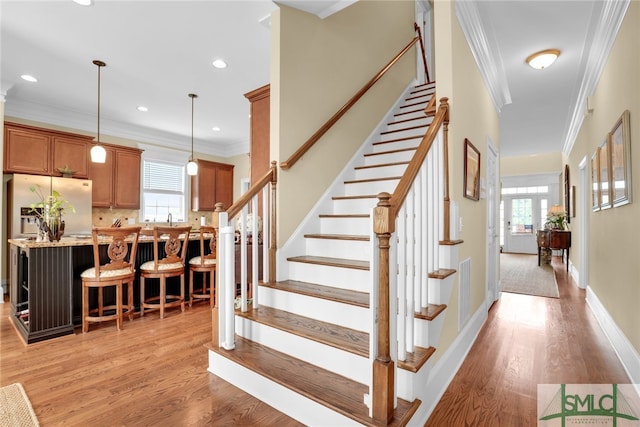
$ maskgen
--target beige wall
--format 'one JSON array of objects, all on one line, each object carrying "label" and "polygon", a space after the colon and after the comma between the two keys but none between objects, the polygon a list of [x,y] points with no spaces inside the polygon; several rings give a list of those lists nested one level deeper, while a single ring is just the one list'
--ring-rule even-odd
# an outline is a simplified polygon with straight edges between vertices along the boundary
[{"label": "beige wall", "polygon": [[[631,120],[632,194],[633,202],[627,205],[597,212],[589,211],[587,218],[572,218],[572,229],[576,230],[582,220],[588,221],[589,242],[588,247],[588,284],[622,331],[639,353],[640,351],[640,317],[638,309],[640,298],[640,231],[636,225],[640,216],[640,139],[640,57],[640,3],[632,0],[603,73],[593,94],[594,112],[586,117],[576,142],[568,159],[574,183],[578,184],[578,165],[585,157],[589,160],[625,109],[629,110]],[[573,232],[572,247],[580,244],[580,235]],[[572,250],[572,262],[577,265],[578,253]],[[590,204],[591,197],[590,192],[586,197]]]},{"label": "beige wall", "polygon": [[[499,149],[499,118],[478,69],[469,47],[455,15],[455,2],[437,1],[435,5],[435,33],[436,73],[438,77],[437,98],[448,97],[451,106],[449,132],[450,195],[452,201],[458,202],[463,228],[458,237],[465,242],[459,246],[460,262],[471,257],[471,311],[472,315],[484,302],[486,297],[486,233],[487,227],[486,200],[474,201],[463,197],[464,139],[468,138],[481,153],[481,177],[486,180],[487,139],[491,140],[492,144]],[[438,346],[437,359],[441,356],[458,334],[457,316],[458,308],[457,285],[449,301],[442,335]]]},{"label": "beige wall", "polygon": [[500,166],[501,176],[527,175],[545,173],[562,173],[564,165],[561,151],[556,153],[548,153],[514,157],[506,157],[500,159]]},{"label": "beige wall", "polygon": [[[272,16],[272,60],[279,65],[272,65],[271,100],[271,158],[284,161],[386,64],[414,37],[414,1],[360,1],[325,19],[283,6]],[[370,92],[291,169],[279,171],[278,192],[278,243],[282,245],[346,164],[415,75],[415,53],[411,52],[402,59]]]}]

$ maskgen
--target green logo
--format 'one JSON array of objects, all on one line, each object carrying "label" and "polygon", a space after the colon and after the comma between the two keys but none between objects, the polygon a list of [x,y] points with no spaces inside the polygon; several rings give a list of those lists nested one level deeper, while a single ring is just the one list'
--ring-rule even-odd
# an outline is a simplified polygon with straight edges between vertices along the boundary
[{"label": "green logo", "polygon": [[[539,421],[545,421],[559,419],[562,427],[566,425],[567,419],[574,425],[583,425],[592,424],[596,420],[600,420],[600,424],[608,418],[612,426],[616,427],[619,420],[640,421],[634,409],[638,410],[637,402],[638,398],[632,387],[628,397],[622,392],[617,384],[608,385],[592,384],[581,384],[571,385],[571,392],[567,392],[567,384],[561,384],[542,412],[539,411]],[[541,388],[544,384],[538,386],[538,396],[541,397]],[[637,427],[640,423],[631,423]]]}]

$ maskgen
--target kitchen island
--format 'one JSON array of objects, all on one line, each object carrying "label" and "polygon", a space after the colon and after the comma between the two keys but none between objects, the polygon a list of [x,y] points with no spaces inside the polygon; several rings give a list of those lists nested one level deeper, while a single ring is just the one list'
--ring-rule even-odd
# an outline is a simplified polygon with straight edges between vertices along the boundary
[{"label": "kitchen island", "polygon": [[[90,236],[63,236],[59,242],[39,242],[27,239],[9,239],[10,247],[10,291],[11,319],[19,333],[27,344],[73,333],[76,326],[81,324],[82,303],[81,294],[82,284],[80,275],[84,270],[93,266],[93,244]],[[153,236],[140,234],[136,259],[136,271],[142,263],[153,259]],[[186,259],[199,255],[199,233],[190,233]],[[134,285],[134,306],[139,308],[139,282],[137,276]],[[106,252],[109,241],[105,240],[101,247],[101,259],[106,259]],[[175,278],[167,283],[179,290],[180,283],[179,278]],[[113,289],[105,291],[105,301],[115,297]],[[185,295],[188,295],[189,277],[188,270],[185,276]]]}]

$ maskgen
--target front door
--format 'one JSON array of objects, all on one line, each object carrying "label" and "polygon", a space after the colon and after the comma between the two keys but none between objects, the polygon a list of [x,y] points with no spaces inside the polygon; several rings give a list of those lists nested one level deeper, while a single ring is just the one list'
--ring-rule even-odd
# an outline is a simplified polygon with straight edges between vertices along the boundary
[{"label": "front door", "polygon": [[533,254],[537,253],[536,230],[543,227],[548,209],[548,200],[546,196],[527,194],[521,195],[510,195],[503,198],[504,203],[503,207],[504,219],[504,252],[517,253]]}]

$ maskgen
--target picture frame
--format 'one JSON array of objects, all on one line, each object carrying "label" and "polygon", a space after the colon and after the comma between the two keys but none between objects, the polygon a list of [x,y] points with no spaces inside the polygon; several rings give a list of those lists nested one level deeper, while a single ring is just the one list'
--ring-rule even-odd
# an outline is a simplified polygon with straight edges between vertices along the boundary
[{"label": "picture frame", "polygon": [[614,207],[620,206],[631,203],[631,197],[632,193],[631,188],[631,155],[630,126],[630,114],[628,110],[625,110],[615,124],[612,129],[609,135],[610,145],[610,150],[611,202]]},{"label": "picture frame", "polygon": [[600,196],[600,210],[608,209],[612,207],[611,200],[611,189],[610,166],[610,138],[608,134],[607,137],[600,147],[599,152],[599,174],[600,182],[599,180]]},{"label": "picture frame", "polygon": [[480,153],[476,148],[469,140],[465,138],[464,157],[464,168],[463,191],[464,197],[475,201],[479,201],[480,191]]},{"label": "picture frame", "polygon": [[572,216],[573,211],[570,202],[570,190],[571,186],[570,181],[570,169],[568,164],[566,164],[564,170],[564,199],[565,197],[564,203],[565,209],[567,216],[567,223],[570,223],[570,219]]},{"label": "picture frame", "polygon": [[592,211],[600,211],[600,179],[599,175],[600,171],[599,166],[599,148],[597,148],[591,158],[591,165],[592,201]]}]

